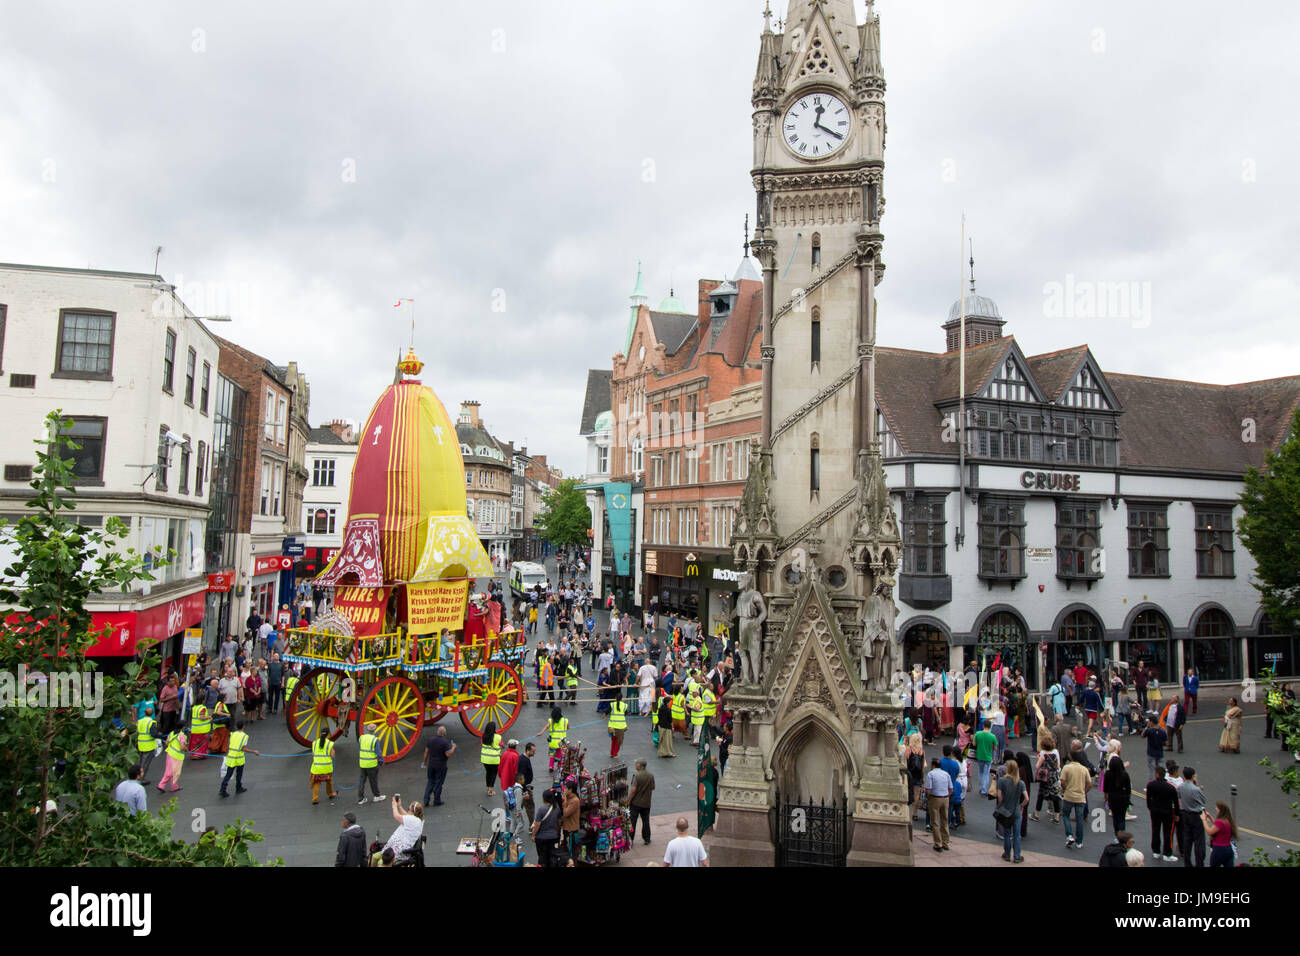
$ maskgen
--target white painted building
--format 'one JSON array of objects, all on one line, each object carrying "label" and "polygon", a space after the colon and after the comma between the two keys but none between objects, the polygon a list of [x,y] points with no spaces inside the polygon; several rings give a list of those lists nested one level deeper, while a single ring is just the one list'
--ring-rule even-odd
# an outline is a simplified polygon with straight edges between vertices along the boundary
[{"label": "white painted building", "polygon": [[1274,634],[1252,585],[1254,562],[1236,534],[1243,473],[1283,441],[1300,396],[1300,376],[1225,386],[1104,372],[1086,346],[1026,357],[1011,336],[1003,336],[996,303],[972,293],[966,301],[965,475],[959,466],[959,306],[950,314],[944,354],[878,348],[877,391],[882,454],[905,544],[896,596],[904,662],[959,667],[985,654],[1024,668],[1030,681],[1042,689],[1078,660],[1094,668],[1111,659],[1154,664],[1161,680],[1175,680],[1193,666],[1203,681],[1238,681],[1274,664],[1282,675],[1299,673],[1296,636]]},{"label": "white painted building", "polygon": [[304,567],[300,577],[311,578],[322,571],[341,545],[343,528],[346,520],[352,473],[357,453],[357,440],[352,424],[336,420],[322,427],[311,429],[306,447],[306,469],[308,476],[304,497],[302,522],[306,551],[300,560]]},{"label": "white painted building", "polygon": [[132,593],[97,595],[91,602],[94,625],[113,628],[95,650],[101,658],[130,657],[139,645],[166,640],[165,653],[179,652],[181,631],[202,622],[207,581],[204,572],[204,540],[209,501],[208,474],[213,432],[213,403],[219,351],[217,341],[158,275],[0,263],[0,351],[5,427],[0,435],[3,480],[0,484],[0,513],[21,515],[36,458],[34,441],[45,435],[44,417],[55,408],[72,421],[71,434],[82,447],[75,454],[77,514],[82,523],[100,526],[108,515],[121,517],[131,528],[123,546],[142,552],[158,547],[176,552],[172,563],[155,571],[156,581],[140,584]]},{"label": "white painted building", "polygon": [[612,374],[610,370],[590,369],[588,375],[579,435],[585,442],[586,460],[585,473],[580,486],[585,492],[585,500],[591,512],[591,560],[588,567],[593,593],[602,597],[606,596],[605,577],[612,577],[613,565],[612,551],[607,556],[606,507],[604,486],[609,480],[613,415],[611,409],[610,385]]}]

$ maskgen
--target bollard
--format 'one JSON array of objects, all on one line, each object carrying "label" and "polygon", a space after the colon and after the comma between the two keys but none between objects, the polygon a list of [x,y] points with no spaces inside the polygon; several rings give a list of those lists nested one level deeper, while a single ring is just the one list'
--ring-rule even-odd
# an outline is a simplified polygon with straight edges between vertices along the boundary
[{"label": "bollard", "polygon": [[1238,788],[1235,784],[1230,786],[1230,795],[1231,811],[1233,816],[1233,820],[1236,821],[1237,817],[1236,801],[1238,790]]}]

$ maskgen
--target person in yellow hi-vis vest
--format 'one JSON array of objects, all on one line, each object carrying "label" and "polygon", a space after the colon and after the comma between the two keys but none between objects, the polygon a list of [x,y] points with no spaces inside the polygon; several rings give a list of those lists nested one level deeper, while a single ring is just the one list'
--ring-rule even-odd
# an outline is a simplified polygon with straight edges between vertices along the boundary
[{"label": "person in yellow hi-vis vest", "polygon": [[692,742],[698,746],[705,719],[703,702],[699,693],[699,684],[695,685],[696,692],[688,697],[687,703],[690,713],[690,720],[692,727]]},{"label": "person in yellow hi-vis vest", "polygon": [[611,757],[617,757],[619,753],[627,725],[627,704],[622,698],[616,698],[611,701],[608,722],[608,728],[611,739]]},{"label": "person in yellow hi-vis vest", "polygon": [[170,780],[172,793],[184,789],[178,785],[181,775],[188,748],[188,736],[182,731],[173,731],[168,737],[165,750],[166,758],[166,771],[157,788],[162,793]]},{"label": "person in yellow hi-vis vest", "polygon": [[378,803],[387,798],[380,791],[378,780],[379,767],[384,762],[380,751],[380,742],[376,734],[377,726],[370,722],[363,727],[364,732],[358,740],[360,777],[358,787],[358,806],[366,803],[366,785],[368,780],[372,792],[373,802]]},{"label": "person in yellow hi-vis vest", "polygon": [[243,772],[247,753],[261,756],[259,751],[248,748],[249,736],[244,730],[245,723],[242,719],[237,722],[235,730],[229,736],[227,753],[225,759],[226,770],[219,792],[221,797],[229,797],[227,789],[231,775],[235,776],[237,794],[246,792],[247,788],[242,785]]},{"label": "person in yellow hi-vis vest", "polygon": [[320,733],[318,740],[312,744],[312,759],[310,767],[312,798],[312,805],[318,804],[320,785],[325,783],[328,800],[333,803],[336,795],[333,786],[333,761],[335,745],[329,738],[328,731],[323,729]]},{"label": "person in yellow hi-vis vest", "polygon": [[499,771],[503,746],[503,738],[496,730],[495,722],[489,721],[483,728],[481,743],[481,763],[485,771],[487,795],[491,797],[494,793],[494,784]]},{"label": "person in yellow hi-vis vest", "polygon": [[138,755],[138,760],[142,770],[141,777],[143,786],[148,786],[152,782],[147,778],[149,769],[157,751],[159,743],[158,732],[158,723],[154,718],[154,710],[152,705],[145,706],[144,715],[137,722],[135,743]]},{"label": "person in yellow hi-vis vest", "polygon": [[553,770],[558,749],[564,742],[567,736],[568,722],[559,706],[553,706],[550,713],[550,718],[539,732],[534,737],[541,736],[544,732],[547,736],[549,754],[548,771]]},{"label": "person in yellow hi-vis vest", "polygon": [[672,734],[680,733],[684,736],[688,736],[686,710],[686,697],[680,684],[675,684],[671,705],[671,714],[673,723]]},{"label": "person in yellow hi-vis vest", "polygon": [[701,698],[703,705],[703,712],[706,725],[710,727],[714,726],[714,720],[717,710],[717,698],[711,684],[705,683],[702,688]]},{"label": "person in yellow hi-vis vest", "polygon": [[212,728],[212,714],[208,707],[200,701],[191,708],[190,717],[190,725],[188,730],[189,746],[188,753],[196,759],[205,759],[208,751],[208,744]]},{"label": "person in yellow hi-vis vest", "polygon": [[287,710],[294,690],[299,681],[298,675],[291,672],[285,680],[284,691],[284,703]]}]

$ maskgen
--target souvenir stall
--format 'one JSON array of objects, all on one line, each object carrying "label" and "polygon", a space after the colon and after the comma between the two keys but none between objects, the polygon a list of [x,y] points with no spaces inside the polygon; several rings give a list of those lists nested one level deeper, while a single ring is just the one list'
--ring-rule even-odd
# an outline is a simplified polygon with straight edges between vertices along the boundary
[{"label": "souvenir stall", "polygon": [[585,768],[586,749],[579,744],[565,744],[558,750],[555,775],[552,789],[561,801],[567,784],[575,781],[581,805],[579,833],[574,864],[595,866],[618,862],[622,853],[630,849],[631,817],[629,806],[629,778],[627,764],[620,764],[592,773]]}]

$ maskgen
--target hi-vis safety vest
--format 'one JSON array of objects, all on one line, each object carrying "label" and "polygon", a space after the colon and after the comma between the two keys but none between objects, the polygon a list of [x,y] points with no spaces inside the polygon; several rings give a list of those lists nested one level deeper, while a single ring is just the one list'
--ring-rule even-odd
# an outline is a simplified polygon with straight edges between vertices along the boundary
[{"label": "hi-vis safety vest", "polygon": [[299,680],[299,678],[295,675],[291,675],[286,679],[285,690],[285,697],[286,701],[290,698]]},{"label": "hi-vis safety vest", "polygon": [[671,715],[674,720],[685,720],[685,698],[683,694],[679,692],[671,698]]},{"label": "hi-vis safety vest", "polygon": [[544,689],[548,689],[552,687],[554,682],[554,677],[552,667],[548,658],[540,664],[539,677],[540,686]]},{"label": "hi-vis safety vest", "polygon": [[196,734],[202,734],[211,732],[211,721],[210,712],[205,705],[199,704],[193,708],[191,716],[191,733]]},{"label": "hi-vis safety vest", "polygon": [[484,738],[481,749],[481,763],[485,765],[499,765],[501,757],[502,745],[502,736],[496,733],[491,741]]},{"label": "hi-vis safety vest", "polygon": [[237,767],[245,765],[246,757],[244,751],[250,736],[242,731],[236,731],[230,734],[228,742],[228,752],[225,760],[227,767]]},{"label": "hi-vis safety vest", "polygon": [[1272,709],[1279,710],[1283,708],[1284,704],[1284,698],[1282,692],[1275,690],[1270,690],[1267,696],[1267,706]]},{"label": "hi-vis safety vest", "polygon": [[627,705],[620,699],[614,699],[610,705],[610,715],[608,721],[608,727],[609,731],[625,730],[627,725],[626,720]]},{"label": "hi-vis safety vest", "polygon": [[711,717],[716,715],[716,697],[711,689],[706,689],[703,694],[702,698],[703,704],[703,712],[705,717]]},{"label": "hi-vis safety vest", "polygon": [[553,750],[559,748],[563,743],[567,735],[568,723],[567,718],[562,718],[557,722],[552,722],[548,721],[549,732],[548,737],[549,748]]},{"label": "hi-vis safety vest", "polygon": [[374,734],[364,734],[358,739],[359,751],[359,765],[361,769],[368,769],[377,767],[379,763],[377,755],[378,739]]},{"label": "hi-vis safety vest", "polygon": [[310,774],[333,774],[333,758],[334,742],[327,740],[323,741],[318,740],[313,743],[312,748],[313,757],[310,770]]},{"label": "hi-vis safety vest", "polygon": [[168,756],[177,760],[183,760],[186,755],[186,748],[180,744],[180,733],[174,731],[169,736],[167,741],[166,752]]},{"label": "hi-vis safety vest", "polygon": [[572,663],[568,665],[566,672],[566,686],[569,688],[577,688],[579,683],[576,666]]},{"label": "hi-vis safety vest", "polygon": [[692,696],[689,701],[691,721],[692,725],[702,725],[704,722],[704,705],[701,699],[697,696]]},{"label": "hi-vis safety vest", "polygon": [[151,717],[141,717],[137,722],[137,750],[142,753],[155,751],[155,741],[152,734],[156,721]]}]

